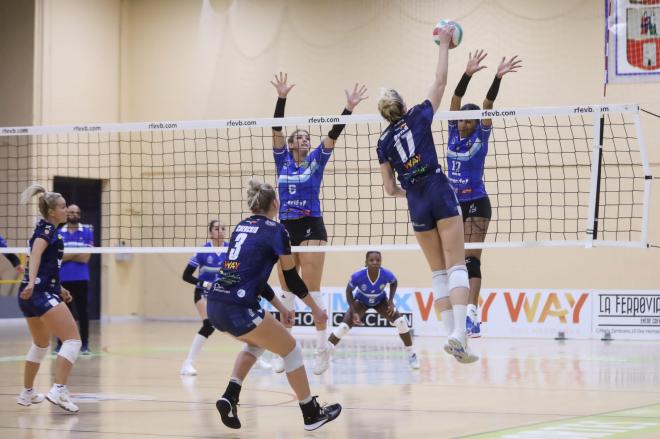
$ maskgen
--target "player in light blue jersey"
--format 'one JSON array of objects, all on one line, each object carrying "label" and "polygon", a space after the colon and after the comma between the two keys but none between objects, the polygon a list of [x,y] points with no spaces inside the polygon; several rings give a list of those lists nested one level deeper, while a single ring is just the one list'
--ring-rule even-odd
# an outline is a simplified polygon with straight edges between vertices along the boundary
[{"label": "player in light blue jersey", "polygon": [[[377,251],[366,252],[365,267],[353,273],[347,285],[345,293],[349,307],[342,321],[328,339],[326,348],[320,362],[321,366],[313,372],[320,375],[328,369],[330,357],[339,341],[346,335],[354,325],[362,325],[362,319],[368,309],[374,309],[392,325],[397,328],[399,335],[403,342],[408,355],[408,361],[411,368],[418,369],[420,365],[413,347],[412,339],[406,319],[399,313],[394,305],[394,299],[397,287],[397,280],[394,274],[382,266],[382,254]],[[389,295],[385,289],[389,286]]]},{"label": "player in light blue jersey", "polygon": [[76,413],[79,409],[71,400],[66,386],[70,372],[80,352],[81,344],[78,328],[70,311],[64,303],[71,301],[71,294],[60,284],[60,269],[64,253],[64,244],[61,236],[58,232],[58,226],[66,222],[67,216],[66,202],[60,193],[49,192],[42,186],[33,184],[22,193],[21,203],[25,204],[35,196],[39,196],[39,211],[42,216],[29,241],[29,260],[19,289],[18,304],[26,320],[33,341],[26,357],[24,372],[24,389],[17,398],[17,403],[26,407],[44,400],[44,394],[38,394],[33,388],[35,378],[39,370],[41,361],[47,355],[50,339],[53,334],[64,342],[57,355],[54,382],[45,399],[67,411]]},{"label": "player in light blue jersey", "polygon": [[[214,218],[208,225],[209,241],[205,243],[203,247],[213,247],[218,249],[211,253],[198,253],[191,257],[183,273],[183,280],[195,286],[194,293],[194,303],[202,321],[202,326],[194,338],[187,357],[184,361],[180,371],[181,375],[193,376],[198,373],[194,367],[194,362],[203,345],[214,330],[207,316],[207,290],[218,277],[218,273],[226,257],[226,252],[221,251],[221,247],[226,247],[225,236],[226,226],[220,221]],[[199,273],[197,277],[193,276],[196,270]]]},{"label": "player in light blue jersey", "polygon": [[[432,119],[440,104],[447,83],[448,51],[454,28],[446,25],[439,32],[439,49],[435,78],[426,100],[408,110],[401,96],[394,90],[387,90],[378,102],[378,107],[381,114],[390,124],[382,134],[378,142],[377,151],[385,193],[392,196],[406,197],[413,229],[432,272],[432,283],[436,307],[448,333],[448,340],[444,350],[455,357],[459,362],[466,363],[477,361],[478,357],[468,350],[465,323],[467,309],[469,284],[464,252],[463,229],[458,202],[449,182],[439,165],[431,128]],[[401,186],[396,185],[395,171]]]},{"label": "player in light blue jersey", "polygon": [[[310,136],[308,131],[300,129],[293,131],[286,140],[281,127],[273,127],[273,152],[278,180],[278,189],[280,200],[279,218],[289,233],[292,245],[297,246],[323,246],[327,244],[327,234],[323,220],[320,201],[320,191],[324,170],[345,125],[334,125],[318,146],[312,150]],[[321,252],[293,254],[297,269],[301,270],[302,277],[311,290],[311,295],[321,307],[326,307],[326,301],[321,292],[321,283],[325,254]],[[287,85],[287,75],[280,72],[271,83],[276,89],[278,96],[274,117],[283,118],[287,96],[295,84]],[[350,93],[346,91],[346,105],[341,115],[350,115],[356,106],[366,98],[366,87],[356,84]],[[320,355],[320,349],[325,346],[326,332],[326,324],[314,321],[317,330],[316,343],[317,350],[316,356]],[[294,309],[294,296],[283,289],[282,299],[289,309]],[[274,370],[279,373],[284,370],[280,359],[275,358]],[[280,285],[285,286],[281,271],[278,270]]]},{"label": "player in light blue jersey", "polygon": [[283,270],[285,282],[289,289],[308,305],[317,321],[327,322],[327,313],[320,308],[309,294],[307,287],[298,274],[291,252],[291,246],[288,233],[283,225],[273,220],[280,208],[275,191],[271,185],[252,180],[247,193],[248,205],[253,215],[238,223],[232,234],[226,258],[218,280],[214,282],[208,296],[208,316],[215,329],[228,333],[245,344],[243,351],[237,356],[229,383],[223,395],[216,403],[223,423],[230,428],[237,429],[242,427],[236,411],[243,381],[265,349],[282,356],[289,383],[297,396],[303,416],[305,430],[314,430],[338,417],[342,409],[338,403],[322,407],[311,394],[300,346],[282,324],[260,306],[260,295],[269,300],[280,313],[282,321],[290,326],[294,313],[285,307],[266,285],[275,264],[279,262]]},{"label": "player in light blue jersey", "polygon": [[[488,142],[492,129],[492,119],[462,119],[448,122],[449,130],[447,152],[448,175],[461,206],[464,225],[464,242],[484,242],[492,214],[491,205],[483,180],[485,161],[489,146]],[[470,287],[469,303],[467,308],[466,327],[468,336],[475,338],[480,336],[480,324],[477,313],[477,308],[481,283],[481,249],[467,249],[466,254],[466,265],[468,272]],[[479,49],[474,54],[470,53],[465,72],[455,90],[450,107],[451,111],[481,110],[478,105],[470,103],[461,106],[462,99],[473,74],[487,67],[481,64],[488,54]],[[515,56],[510,59],[502,58],[495,77],[483,103],[483,109],[492,109],[497,96],[502,76],[510,72],[515,72],[522,67],[521,61]]]}]

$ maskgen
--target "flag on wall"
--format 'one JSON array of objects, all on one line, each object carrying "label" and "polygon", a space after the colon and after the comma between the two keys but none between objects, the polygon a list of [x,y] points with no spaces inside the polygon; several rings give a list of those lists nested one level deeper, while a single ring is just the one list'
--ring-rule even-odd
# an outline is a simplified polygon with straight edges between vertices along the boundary
[{"label": "flag on wall", "polygon": [[660,31],[657,26],[660,19],[660,0],[605,0],[606,16],[605,43],[606,77],[606,83],[637,82],[649,82],[660,81]]}]

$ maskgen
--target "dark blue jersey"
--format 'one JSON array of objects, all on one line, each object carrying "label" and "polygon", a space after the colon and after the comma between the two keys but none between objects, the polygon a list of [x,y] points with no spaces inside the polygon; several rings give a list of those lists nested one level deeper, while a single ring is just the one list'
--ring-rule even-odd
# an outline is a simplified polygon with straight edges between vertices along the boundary
[{"label": "dark blue jersey", "polygon": [[[188,265],[198,268],[198,280],[203,281],[214,282],[217,278],[219,269],[221,269],[227,256],[227,252],[222,252],[218,251],[213,253],[197,253],[189,260]],[[213,242],[208,242],[202,247],[213,247]],[[224,242],[222,247],[227,247],[228,243]]]},{"label": "dark blue jersey", "polygon": [[366,267],[353,273],[349,282],[346,288],[353,290],[355,299],[360,301],[368,305],[374,305],[379,303],[388,297],[384,288],[397,281],[395,275],[390,271],[381,267],[376,280],[372,282],[368,274],[368,268]]},{"label": "dark blue jersey", "polygon": [[[47,241],[48,245],[42,254],[40,264],[36,278],[34,292],[44,291],[59,294],[60,290],[60,278],[59,274],[64,251],[64,244],[56,226],[41,218],[35,229],[28,243],[31,252],[36,238],[41,238]],[[29,283],[29,262],[24,274],[21,287],[23,287]]]},{"label": "dark blue jersey", "polygon": [[320,191],[324,170],[333,150],[325,150],[322,143],[317,148],[310,152],[298,167],[290,151],[286,147],[273,150],[278,178],[278,188],[280,204],[279,220],[297,219],[304,217],[321,217]]},{"label": "dark blue jersey", "polygon": [[274,266],[281,255],[291,254],[291,248],[288,234],[284,226],[261,215],[254,215],[242,221],[237,225],[232,234],[226,259],[220,272],[220,278],[213,286],[208,296],[208,300],[254,308],[259,307],[259,296],[263,290]]},{"label": "dark blue jersey", "polygon": [[484,127],[479,123],[472,134],[467,138],[461,138],[456,121],[448,121],[449,130],[447,154],[447,174],[460,202],[475,200],[487,196],[483,179],[485,160],[488,150],[488,141],[493,126]]},{"label": "dark blue jersey", "polygon": [[426,100],[420,104],[413,107],[398,121],[390,125],[383,133],[378,141],[377,152],[379,163],[389,162],[396,172],[402,188],[407,189],[422,177],[441,171],[434,143],[431,127],[434,112],[430,101]]}]

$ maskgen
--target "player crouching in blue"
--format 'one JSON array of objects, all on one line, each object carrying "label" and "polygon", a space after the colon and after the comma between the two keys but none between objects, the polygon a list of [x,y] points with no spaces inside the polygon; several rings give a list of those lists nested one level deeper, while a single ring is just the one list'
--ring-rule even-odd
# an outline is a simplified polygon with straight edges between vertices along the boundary
[{"label": "player crouching in blue", "polygon": [[[405,318],[396,309],[393,302],[397,286],[397,280],[394,274],[381,266],[383,256],[377,251],[370,251],[366,253],[365,267],[353,273],[346,287],[346,299],[350,307],[344,315],[343,320],[328,339],[326,348],[322,351],[323,355],[319,360],[318,374],[320,375],[328,369],[330,357],[335,347],[343,337],[347,335],[353,325],[362,325],[362,319],[368,309],[374,309],[396,327],[408,354],[408,361],[411,368],[419,370],[420,364],[417,356],[414,351],[411,334]],[[389,284],[389,299],[385,290]]]},{"label": "player crouching in blue", "polygon": [[311,308],[315,321],[327,321],[327,315],[315,302],[296,270],[288,233],[283,225],[271,219],[278,214],[279,204],[275,191],[271,185],[251,179],[247,193],[248,206],[254,214],[239,223],[232,234],[226,259],[218,281],[214,282],[208,296],[208,317],[215,328],[232,336],[245,343],[245,347],[237,356],[229,383],[223,395],[215,404],[226,427],[237,429],[241,427],[237,411],[242,382],[263,352],[267,349],[283,358],[287,378],[298,399],[303,416],[305,430],[314,430],[335,419],[341,413],[341,404],[321,406],[311,394],[300,346],[282,324],[260,306],[260,295],[264,296],[280,313],[284,322],[291,324],[294,316],[267,287],[267,281],[275,264],[280,262],[288,288]]}]

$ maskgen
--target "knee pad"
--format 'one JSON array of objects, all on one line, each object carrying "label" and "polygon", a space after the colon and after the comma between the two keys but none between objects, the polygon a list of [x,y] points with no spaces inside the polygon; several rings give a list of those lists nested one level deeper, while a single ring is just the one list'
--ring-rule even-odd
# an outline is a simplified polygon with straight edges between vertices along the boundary
[{"label": "knee pad", "polygon": [[283,305],[288,309],[292,311],[295,311],[295,297],[296,297],[293,293],[286,291],[282,290],[280,294],[279,293],[279,298]]},{"label": "knee pad", "polygon": [[292,372],[305,365],[304,364],[302,350],[298,342],[297,341],[295,347],[287,355],[283,357],[285,369],[286,372]]},{"label": "knee pad", "polygon": [[326,294],[320,291],[312,291],[314,292],[310,292],[310,294],[318,306],[322,309],[328,309],[328,306],[326,300]]},{"label": "knee pad", "polygon": [[243,352],[247,352],[253,356],[257,359],[263,354],[265,350],[264,349],[254,345],[246,344],[242,350]]},{"label": "knee pad", "polygon": [[44,348],[38,346],[33,343],[28,352],[26,357],[26,361],[28,361],[39,364],[47,354],[50,346],[42,347]]},{"label": "knee pad", "polygon": [[469,289],[469,282],[468,273],[467,269],[465,265],[458,265],[451,267],[448,271],[448,292],[451,293],[451,291],[457,288],[465,288]]},{"label": "knee pad", "polygon": [[432,276],[432,288],[434,296],[436,301],[440,299],[445,298],[449,296],[448,279],[447,270],[439,270],[437,271],[433,271]]},{"label": "knee pad", "polygon": [[75,363],[78,357],[81,347],[81,341],[72,339],[70,340],[65,340],[62,345],[59,351],[58,355],[66,359],[71,363]]},{"label": "knee pad", "polygon": [[404,316],[400,316],[400,317],[396,319],[393,323],[394,325],[397,329],[399,334],[404,334],[410,331],[406,320]]},{"label": "knee pad", "polygon": [[209,319],[208,318],[203,320],[203,325],[198,332],[198,334],[203,336],[207,338],[213,333],[215,329],[212,325]]},{"label": "knee pad", "polygon": [[474,256],[467,256],[466,259],[466,265],[468,273],[468,278],[482,278],[480,267],[481,264],[480,259]]},{"label": "knee pad", "polygon": [[347,323],[343,322],[341,322],[338,326],[333,332],[333,334],[336,338],[340,339],[345,336],[347,335],[351,328],[350,327]]}]

